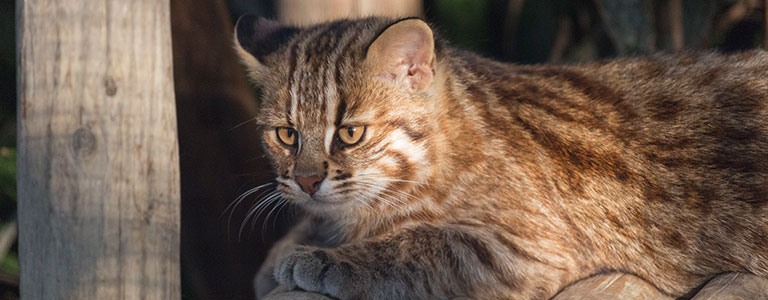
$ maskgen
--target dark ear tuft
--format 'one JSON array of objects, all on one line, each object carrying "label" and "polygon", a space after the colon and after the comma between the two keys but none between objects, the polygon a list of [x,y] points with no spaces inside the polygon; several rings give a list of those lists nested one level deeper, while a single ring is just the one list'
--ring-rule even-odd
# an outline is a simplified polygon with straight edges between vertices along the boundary
[{"label": "dark ear tuft", "polygon": [[253,56],[258,62],[263,63],[263,58],[278,49],[291,38],[294,34],[298,32],[297,28],[285,26],[276,21],[270,20],[252,15],[244,15],[239,18],[235,26],[235,36],[237,45],[246,52]]}]

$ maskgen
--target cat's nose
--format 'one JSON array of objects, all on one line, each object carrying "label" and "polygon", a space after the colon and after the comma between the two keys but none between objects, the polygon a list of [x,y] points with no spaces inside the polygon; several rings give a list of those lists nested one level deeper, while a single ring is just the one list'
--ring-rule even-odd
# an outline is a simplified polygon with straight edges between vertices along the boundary
[{"label": "cat's nose", "polygon": [[311,196],[318,191],[320,185],[324,178],[324,177],[316,175],[311,176],[296,176],[295,179],[300,186],[303,191]]}]

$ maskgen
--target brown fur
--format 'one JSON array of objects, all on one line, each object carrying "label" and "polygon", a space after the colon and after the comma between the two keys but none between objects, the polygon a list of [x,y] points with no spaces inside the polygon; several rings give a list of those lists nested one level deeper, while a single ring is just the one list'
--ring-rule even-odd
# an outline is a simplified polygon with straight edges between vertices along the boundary
[{"label": "brown fur", "polygon": [[[281,283],[342,298],[444,298],[463,295],[481,299],[539,299],[551,297],[568,283],[608,269],[636,273],[670,295],[682,295],[719,272],[736,271],[768,275],[768,53],[755,51],[729,56],[685,53],[673,56],[623,59],[573,66],[518,66],[499,63],[448,47],[436,37],[434,77],[427,89],[413,94],[373,77],[364,60],[368,47],[394,20],[372,18],[323,24],[299,30],[254,21],[238,24],[240,49],[254,80],[263,87],[264,95],[259,123],[264,127],[264,144],[274,164],[283,197],[307,209],[315,228],[327,228],[343,237],[330,248],[300,247],[290,253],[273,254],[276,279]],[[326,130],[346,123],[369,126],[363,142],[346,149],[334,143],[326,150]],[[292,176],[297,168],[326,176],[324,184],[336,183],[334,191],[312,198],[302,193]],[[302,148],[294,151],[277,142],[273,132],[276,126],[290,126],[301,132]],[[378,169],[376,177],[388,178],[385,191],[367,184],[360,170]],[[252,50],[257,46],[274,50],[265,54]]]}]

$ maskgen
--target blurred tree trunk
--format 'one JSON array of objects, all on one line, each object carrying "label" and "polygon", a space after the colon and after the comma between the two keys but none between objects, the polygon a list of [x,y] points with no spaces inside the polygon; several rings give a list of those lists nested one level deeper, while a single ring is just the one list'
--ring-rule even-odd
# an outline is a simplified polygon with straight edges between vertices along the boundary
[{"label": "blurred tree trunk", "polygon": [[639,55],[651,53],[655,50],[655,41],[653,15],[653,6],[651,1],[635,0],[616,1],[614,0],[595,0],[599,11],[605,23],[605,27],[615,46],[619,56],[628,55]]},{"label": "blurred tree trunk", "polygon": [[21,295],[23,299],[180,299],[179,270],[179,166],[172,74],[169,2],[165,0],[103,1],[57,0],[18,0],[19,57],[18,154],[19,242]]},{"label": "blurred tree trunk", "polygon": [[390,0],[386,1],[376,0],[278,0],[277,8],[279,19],[283,22],[298,25],[307,25],[340,18],[351,17],[358,17],[374,15],[379,16],[392,16],[396,17],[421,16],[422,1],[418,0]]},{"label": "blurred tree trunk", "polygon": [[693,49],[701,49],[710,47],[710,37],[713,27],[713,23],[717,9],[717,0],[682,0],[682,22],[684,26],[684,43],[685,47]]},{"label": "blurred tree trunk", "polygon": [[549,59],[559,31],[563,14],[563,2],[569,0],[537,0],[535,1],[524,1],[520,15],[517,21],[517,27],[512,47],[514,49],[511,57],[514,61],[522,63],[541,63],[545,62]]},{"label": "blurred tree trunk", "polygon": [[[268,235],[263,237],[246,230],[241,241],[236,232],[252,202],[246,201],[235,209],[231,218],[225,209],[242,192],[272,179],[271,172],[263,156],[258,132],[254,122],[249,122],[257,113],[257,103],[247,82],[244,70],[233,50],[232,31],[234,26],[225,0],[171,0],[173,40],[174,75],[178,114],[181,174],[182,218],[182,261],[186,297],[201,299],[254,299],[252,280],[272,240],[272,230],[264,230]],[[258,229],[264,220],[255,220]]]},{"label": "blurred tree trunk", "polygon": [[502,44],[502,53],[501,57],[508,59],[514,57],[515,52],[514,47],[517,33],[525,0],[509,0],[508,3],[505,19],[502,31],[502,40],[500,41]]},{"label": "blurred tree trunk", "polygon": [[683,10],[683,4],[682,0],[662,0],[656,2],[655,8],[656,12],[656,31],[657,35],[656,44],[657,48],[661,50],[670,50],[677,51],[682,49],[684,45]]}]

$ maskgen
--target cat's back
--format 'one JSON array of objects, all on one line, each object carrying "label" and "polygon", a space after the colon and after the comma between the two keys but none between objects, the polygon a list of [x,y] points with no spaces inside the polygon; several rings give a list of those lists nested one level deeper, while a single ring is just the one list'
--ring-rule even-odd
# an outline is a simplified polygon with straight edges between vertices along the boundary
[{"label": "cat's back", "polygon": [[768,52],[756,50],[732,55],[709,53],[697,54],[659,55],[641,59],[627,59],[596,65],[594,75],[597,80],[617,91],[616,110],[625,114],[617,124],[625,132],[622,142],[647,165],[647,170],[655,173],[658,193],[646,195],[652,200],[690,200],[696,206],[706,209],[714,207],[714,203],[744,204],[746,208],[766,208],[768,203]]},{"label": "cat's back", "polygon": [[[478,117],[479,122],[503,129],[497,134],[515,142],[518,147],[531,147],[528,151],[509,149],[509,155],[530,156],[544,152],[554,166],[561,166],[568,176],[591,180],[597,174],[626,186],[637,186],[644,190],[644,198],[666,202],[678,202],[689,198],[700,204],[734,200],[755,207],[764,207],[768,201],[768,52],[757,50],[733,55],[710,53],[689,53],[657,55],[643,58],[625,58],[572,66],[522,66],[506,65],[477,58],[465,58],[459,72],[474,103],[484,103],[485,116]],[[499,126],[500,121],[513,125]]]},{"label": "cat's back", "polygon": [[728,116],[736,118],[765,116],[765,109],[768,102],[768,53],[760,50],[730,55],[725,55],[714,53],[690,53],[686,52],[674,55],[662,54],[643,58],[621,59],[574,68],[618,93],[613,101],[626,106],[636,114],[632,116],[641,119],[649,123],[692,123],[696,121],[711,120]]}]

